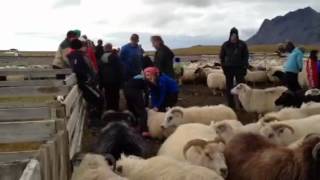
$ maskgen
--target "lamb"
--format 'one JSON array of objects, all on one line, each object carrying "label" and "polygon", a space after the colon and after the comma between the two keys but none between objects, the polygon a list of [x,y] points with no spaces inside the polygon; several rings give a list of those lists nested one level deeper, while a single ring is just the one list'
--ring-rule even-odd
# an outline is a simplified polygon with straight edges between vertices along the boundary
[{"label": "lamb", "polygon": [[260,114],[273,111],[276,110],[275,100],[279,98],[283,92],[284,92],[288,89],[287,88],[281,86],[272,88],[262,89],[253,89],[248,86],[248,85],[241,83],[231,90],[231,94],[238,95],[240,101],[244,109],[248,112],[255,112]]},{"label": "lamb", "polygon": [[210,90],[212,90],[214,96],[217,95],[217,90],[221,92],[222,96],[223,94],[223,90],[227,89],[226,88],[226,79],[225,75],[221,72],[222,73],[210,73],[207,77],[207,86],[208,86]]},{"label": "lamb", "polygon": [[113,172],[103,156],[102,155],[90,154],[86,154],[83,159],[80,165],[75,171],[72,176],[72,180],[127,180],[127,178],[124,178],[119,176]]},{"label": "lamb", "polygon": [[320,115],[314,115],[316,116],[311,116],[306,118],[300,119],[294,119],[285,121],[277,122],[273,122],[264,124],[262,128],[260,130],[260,134],[266,137],[271,141],[281,145],[287,146],[301,138],[309,134],[314,133],[319,133],[320,131]]},{"label": "lamb", "polygon": [[254,84],[256,83],[260,83],[267,82],[268,80],[267,72],[265,71],[253,71],[247,70],[247,75],[246,73],[245,80],[248,82],[250,82]]},{"label": "lamb", "polygon": [[165,113],[161,112],[157,112],[151,109],[149,110],[148,111],[148,119],[147,123],[149,131],[151,135],[151,137],[159,139],[163,139],[167,137],[174,132],[173,132],[173,130],[169,128],[167,129],[163,129],[161,128],[161,124],[162,124],[165,118]]},{"label": "lamb", "polygon": [[227,145],[224,152],[226,157],[229,173],[227,180],[294,180],[316,180],[320,179],[320,173],[319,169],[320,165],[320,136],[313,136],[306,138],[301,146],[296,149],[292,149],[271,143],[268,139],[260,135],[248,133],[236,135]]},{"label": "lamb", "polygon": [[190,163],[182,162],[163,156],[157,156],[146,160],[133,157],[128,157],[122,156],[120,160],[117,163],[117,172],[127,178],[131,180],[223,180],[223,178],[214,172],[204,167],[188,164]]},{"label": "lamb", "polygon": [[174,107],[168,110],[166,113],[165,119],[162,125],[163,128],[174,127],[176,127],[182,124],[191,123],[199,123],[208,125],[213,121],[219,121],[229,119],[237,119],[236,113],[230,108],[224,105],[217,105],[215,106],[206,106],[200,107],[196,106],[187,108],[178,107]]},{"label": "lamb", "polygon": [[180,161],[188,161],[194,164],[207,167],[214,170],[222,175],[226,175],[227,171],[227,168],[224,161],[224,157],[222,151],[224,145],[217,139],[217,135],[213,128],[209,126],[201,124],[193,123],[191,124],[186,124],[179,126],[173,134],[167,138],[158,151],[158,155],[162,156],[166,156]]}]

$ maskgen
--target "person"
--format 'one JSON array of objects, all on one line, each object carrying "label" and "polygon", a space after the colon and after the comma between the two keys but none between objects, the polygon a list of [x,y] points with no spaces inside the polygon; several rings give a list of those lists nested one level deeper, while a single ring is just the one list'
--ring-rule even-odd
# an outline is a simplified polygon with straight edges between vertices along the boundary
[{"label": "person", "polygon": [[98,73],[98,66],[97,61],[94,50],[94,46],[91,40],[88,39],[86,35],[83,35],[80,39],[83,43],[83,45],[86,50],[86,55],[89,59],[91,62],[91,66],[96,74]]},{"label": "person", "polygon": [[104,89],[105,95],[106,109],[109,110],[113,110],[117,111],[119,110],[120,88],[122,84],[123,80],[123,69],[122,64],[118,56],[112,49],[112,44],[108,43],[104,46],[104,51],[105,51],[101,58],[101,60],[99,66],[99,73],[100,89]]},{"label": "person", "polygon": [[286,82],[285,83],[289,90],[295,92],[302,89],[298,82],[298,76],[299,72],[301,72],[303,68],[303,60],[304,54],[301,49],[295,47],[295,45],[291,42],[287,42],[286,45],[286,50],[289,54],[290,53],[286,62],[284,65],[285,79]]},{"label": "person", "polygon": [[[86,56],[86,50],[83,46],[83,44],[79,39],[75,39],[71,42],[71,46],[72,50],[68,55],[69,62],[71,66],[73,71],[76,75],[77,81],[78,86],[82,93],[84,98],[88,104],[89,110],[90,115],[95,115],[95,119],[99,119],[97,118],[100,117],[102,104],[101,103],[101,99],[102,97],[99,92],[96,88],[97,83],[96,80],[95,75],[91,68],[90,67],[90,61]],[[92,116],[92,123],[94,118]]]},{"label": "person", "polygon": [[317,57],[318,51],[316,50],[311,50],[309,58],[307,62],[307,68],[306,66],[307,71],[307,75],[309,84],[311,88],[319,88],[319,77],[318,60],[318,55]]},{"label": "person", "polygon": [[95,48],[95,54],[97,61],[100,61],[100,59],[104,53],[104,51],[103,42],[100,38],[97,43],[98,43],[96,47]]},{"label": "person", "polygon": [[125,68],[125,74],[126,80],[130,79],[139,74],[141,74],[142,70],[142,60],[144,51],[140,45],[138,44],[139,42],[139,36],[136,34],[132,34],[130,39],[130,43],[127,44],[121,48],[120,54],[120,58]]},{"label": "person", "polygon": [[160,70],[156,67],[149,67],[144,70],[144,75],[146,80],[147,80],[150,90],[152,106],[153,110],[158,111],[165,112],[167,107],[172,107],[176,105],[178,98],[179,88],[177,83],[175,80],[163,73],[160,73]]},{"label": "person", "polygon": [[128,110],[134,114],[138,121],[139,130],[143,135],[144,136],[148,136],[147,118],[147,114],[146,107],[148,106],[149,102],[149,96],[148,87],[147,83],[142,75],[138,75],[131,79],[130,79],[125,83],[124,88],[124,94],[127,104]]},{"label": "person", "polygon": [[243,41],[239,39],[239,33],[237,29],[236,28],[232,28],[230,32],[230,35],[229,40],[224,43],[221,48],[220,55],[221,65],[224,73],[226,77],[226,95],[229,107],[234,108],[235,108],[235,104],[234,97],[231,93],[232,88],[235,86],[234,81],[235,78],[237,84],[246,82],[244,78],[247,72],[247,69],[249,65],[248,61],[249,57],[249,54],[247,44]]},{"label": "person", "polygon": [[81,36],[81,31],[77,29],[72,31],[76,34],[76,38],[80,38]]},{"label": "person", "polygon": [[171,77],[172,78],[174,78],[173,59],[175,55],[174,54],[164,43],[163,38],[162,40],[161,36],[153,36],[152,35],[151,40],[153,46],[156,50],[154,59],[154,63],[156,67],[160,70],[160,72],[165,74]]},{"label": "person", "polygon": [[72,40],[76,39],[76,33],[73,31],[68,31],[65,39],[61,42],[57,51],[54,58],[52,65],[53,69],[62,69],[71,67],[69,65],[69,64],[67,56],[70,50],[70,44]]},{"label": "person", "polygon": [[174,68],[175,78],[178,82],[179,85],[182,85],[182,82],[181,77],[182,77],[184,73],[184,69],[182,63],[181,65],[181,61],[180,58],[175,58]]}]

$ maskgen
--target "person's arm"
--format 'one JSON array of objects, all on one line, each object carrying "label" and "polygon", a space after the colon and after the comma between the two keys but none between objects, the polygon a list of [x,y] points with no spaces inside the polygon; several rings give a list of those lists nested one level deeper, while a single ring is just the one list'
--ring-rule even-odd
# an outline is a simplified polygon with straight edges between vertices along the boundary
[{"label": "person's arm", "polygon": [[225,59],[225,54],[226,56],[225,49],[225,45],[224,43],[221,47],[219,56],[220,58],[221,63],[224,63]]},{"label": "person's arm", "polygon": [[304,62],[303,57],[303,53],[302,55],[300,54],[296,56],[296,59],[298,67],[300,72],[302,71]]},{"label": "person's arm", "polygon": [[163,84],[159,82],[158,89],[159,87],[159,98],[158,96],[157,101],[154,106],[155,107],[159,109],[160,107],[164,102],[166,94],[166,86]]},{"label": "person's arm", "polygon": [[249,51],[246,43],[242,43],[244,44],[243,50],[243,54],[241,55],[243,55],[242,59],[243,57],[242,61],[243,60],[246,67],[247,69],[249,66],[249,61],[248,63],[249,59]]}]

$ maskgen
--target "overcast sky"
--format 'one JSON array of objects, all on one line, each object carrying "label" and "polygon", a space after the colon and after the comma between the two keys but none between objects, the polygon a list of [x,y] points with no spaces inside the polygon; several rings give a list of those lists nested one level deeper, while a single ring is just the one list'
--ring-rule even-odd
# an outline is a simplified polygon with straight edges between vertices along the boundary
[{"label": "overcast sky", "polygon": [[142,44],[145,49],[150,49],[149,35],[158,34],[162,35],[169,46],[174,47],[186,47],[201,44],[220,44],[227,38],[231,27],[235,26],[240,29],[240,35],[242,39],[246,39],[255,33],[265,18],[272,18],[279,15],[283,15],[290,11],[310,6],[318,11],[320,10],[320,0],[208,0],[92,0],[7,0],[1,1],[0,8],[1,24],[0,33],[0,49],[18,48],[20,50],[56,50],[59,44],[63,39],[67,31],[71,29],[79,29],[90,38],[94,40],[101,38],[105,41],[112,42],[117,46],[121,46],[128,41],[128,37],[133,31],[142,35]]}]

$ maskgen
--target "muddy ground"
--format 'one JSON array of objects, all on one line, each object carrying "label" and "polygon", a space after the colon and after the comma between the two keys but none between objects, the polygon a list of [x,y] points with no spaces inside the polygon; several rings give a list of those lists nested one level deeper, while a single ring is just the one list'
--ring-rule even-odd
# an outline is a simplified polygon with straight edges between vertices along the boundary
[{"label": "muddy ground", "polygon": [[[184,85],[181,87],[181,91],[179,95],[179,100],[178,105],[181,106],[186,107],[198,105],[198,106],[213,105],[223,104],[226,102],[225,97],[223,97],[213,96],[210,90],[204,85]],[[98,134],[99,131],[96,129],[90,129],[86,128],[85,131],[83,141],[83,152],[93,152],[94,150],[94,145],[96,141]],[[247,113],[243,111],[237,111],[237,113],[239,120],[245,124],[252,122],[253,122],[258,119],[257,118],[256,114],[248,113]],[[146,155],[148,156],[152,156],[156,154],[161,143],[160,141],[151,139],[147,139],[147,142],[151,144],[151,149],[150,154]],[[124,105],[123,99],[121,103],[123,107],[123,103]]]}]

